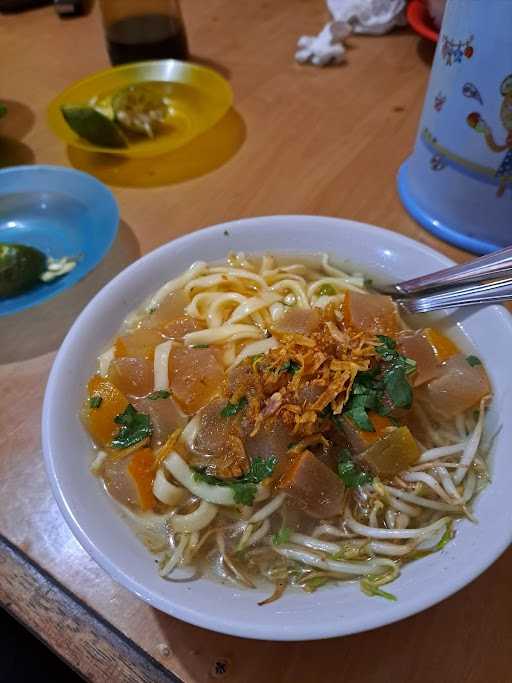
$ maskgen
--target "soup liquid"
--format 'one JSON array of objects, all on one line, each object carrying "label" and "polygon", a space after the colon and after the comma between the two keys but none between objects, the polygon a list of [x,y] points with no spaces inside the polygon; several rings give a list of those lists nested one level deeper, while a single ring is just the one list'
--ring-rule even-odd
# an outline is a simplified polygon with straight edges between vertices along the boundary
[{"label": "soup liquid", "polygon": [[181,19],[163,14],[148,14],[129,17],[110,24],[106,29],[107,45],[110,61],[114,65],[147,60],[173,58],[183,60],[188,58],[188,46],[184,27]]}]

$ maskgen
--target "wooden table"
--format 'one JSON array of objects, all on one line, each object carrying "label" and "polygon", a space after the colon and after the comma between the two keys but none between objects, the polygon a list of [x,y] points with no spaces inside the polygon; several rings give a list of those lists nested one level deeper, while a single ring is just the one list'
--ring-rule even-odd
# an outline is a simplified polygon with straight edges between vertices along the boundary
[{"label": "wooden table", "polygon": [[280,213],[304,213],[334,215],[374,223],[408,234],[460,261],[468,256],[431,237],[412,221],[400,205],[395,188],[395,172],[413,144],[433,51],[407,29],[382,38],[351,38],[347,65],[323,69],[295,65],[293,55],[297,36],[318,31],[326,17],[322,0],[253,0],[249,2],[184,0],[184,12],[194,58],[217,68],[229,78],[235,91],[235,110],[197,145],[159,162],[102,162],[64,147],[45,126],[45,108],[52,97],[71,82],[107,65],[98,13],[77,20],[59,21],[51,8],[0,18],[0,96],[10,104],[10,116],[1,125],[0,158],[2,165],[31,162],[70,165],[88,169],[113,186],[123,218],[118,240],[102,264],[83,282],[51,303],[0,321],[0,545],[0,602],[88,680],[121,682],[182,680],[200,682],[218,679],[236,682],[364,681],[380,683],[391,679],[406,683],[512,681],[511,660],[508,649],[512,631],[511,550],[469,587],[428,611],[389,627],[350,637],[307,643],[254,642],[204,631],[157,612],[114,583],[78,545],[65,524],[51,496],[42,461],[39,422],[44,387],[54,354],[75,316],[105,281],[138,256],[177,236],[214,223],[245,216]]}]

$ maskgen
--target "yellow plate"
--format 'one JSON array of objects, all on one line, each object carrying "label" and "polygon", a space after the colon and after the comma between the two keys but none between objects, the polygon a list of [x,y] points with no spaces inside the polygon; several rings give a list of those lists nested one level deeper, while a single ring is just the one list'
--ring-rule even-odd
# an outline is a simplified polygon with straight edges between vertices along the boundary
[{"label": "yellow plate", "polygon": [[[68,144],[88,151],[119,155],[135,158],[156,156],[180,147],[215,124],[229,109],[233,100],[233,92],[228,82],[214,70],[194,64],[170,59],[129,64],[101,71],[76,83],[65,90],[50,103],[48,110],[48,121],[51,128],[58,137]],[[172,84],[170,97],[171,105],[172,126],[167,130],[158,134],[152,139],[141,137],[122,149],[98,146],[88,142],[74,133],[65,121],[60,110],[61,105],[75,105],[86,104],[94,97],[102,100],[121,88],[148,81]]]}]

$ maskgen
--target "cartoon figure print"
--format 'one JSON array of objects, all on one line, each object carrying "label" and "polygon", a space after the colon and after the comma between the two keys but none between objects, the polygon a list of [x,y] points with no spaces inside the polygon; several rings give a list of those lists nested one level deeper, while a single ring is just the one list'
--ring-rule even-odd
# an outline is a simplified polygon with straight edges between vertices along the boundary
[{"label": "cartoon figure print", "polygon": [[499,182],[498,189],[496,193],[496,197],[502,197],[507,186],[512,186],[512,74],[508,74],[503,80],[500,87],[500,92],[503,98],[500,110],[500,118],[507,134],[504,144],[500,144],[496,141],[492,132],[489,126],[478,112],[473,112],[468,115],[466,120],[469,126],[473,128],[477,133],[483,134],[487,145],[494,152],[499,153],[507,151],[495,175]]}]

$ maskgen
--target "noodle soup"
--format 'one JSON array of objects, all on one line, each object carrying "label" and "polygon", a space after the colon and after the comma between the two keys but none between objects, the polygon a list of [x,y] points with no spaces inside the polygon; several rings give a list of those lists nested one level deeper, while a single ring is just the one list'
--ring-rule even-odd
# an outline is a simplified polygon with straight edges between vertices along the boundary
[{"label": "noodle soup", "polygon": [[358,579],[365,594],[393,598],[382,586],[397,577],[403,564],[440,549],[453,537],[457,518],[472,517],[471,503],[487,477],[482,437],[484,414],[491,393],[488,378],[477,356],[463,354],[452,340],[435,328],[408,329],[391,299],[371,291],[362,275],[349,275],[331,264],[327,256],[295,260],[269,255],[254,258],[231,253],[224,264],[193,263],[182,275],[162,286],[141,308],[128,317],[111,346],[99,356],[97,373],[89,380],[82,418],[96,449],[91,471],[102,479],[106,490],[120,505],[138,535],[158,558],[161,577],[171,579],[178,568],[251,588],[265,581],[271,589],[266,605],[294,585],[310,592],[328,583]]}]

